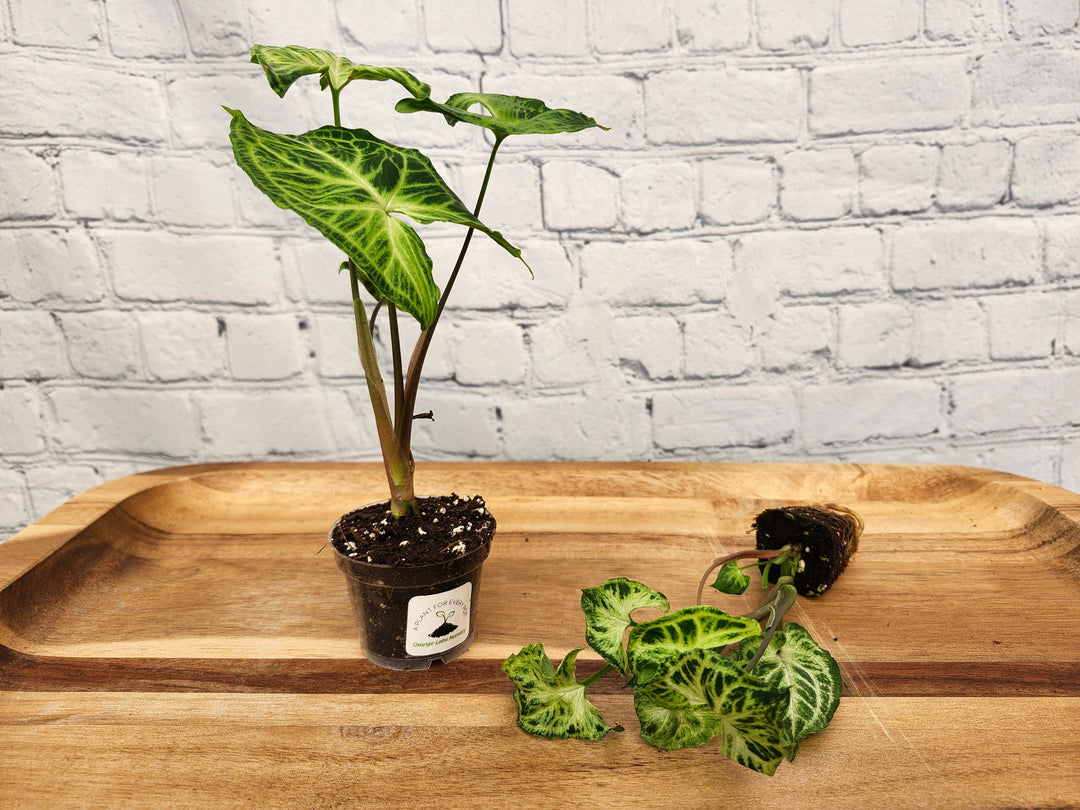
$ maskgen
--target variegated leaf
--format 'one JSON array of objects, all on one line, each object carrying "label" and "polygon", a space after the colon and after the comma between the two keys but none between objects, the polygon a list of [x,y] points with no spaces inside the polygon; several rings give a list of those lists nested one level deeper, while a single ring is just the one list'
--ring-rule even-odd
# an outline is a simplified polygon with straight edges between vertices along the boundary
[{"label": "variegated leaf", "polygon": [[[466,92],[452,95],[443,105],[430,99],[416,97],[399,101],[396,107],[397,112],[429,111],[443,114],[452,126],[459,121],[487,128],[494,132],[497,136],[547,134],[574,132],[593,127],[607,129],[588,116],[566,109],[549,109],[542,100],[515,96]],[[476,105],[484,109],[480,113],[472,110]]]},{"label": "variegated leaf", "polygon": [[[786,622],[783,629],[777,631],[752,673],[774,688],[787,691],[785,721],[788,732],[794,741],[827,728],[840,702],[842,687],[841,673],[838,664],[829,652],[820,647],[803,627],[793,622]],[[739,648],[738,657],[741,662],[749,662],[757,651],[758,643],[745,642]]]},{"label": "variegated leaf", "polygon": [[666,596],[638,582],[624,578],[609,580],[594,588],[582,589],[581,607],[586,619],[586,643],[621,672],[626,674],[627,660],[623,642],[627,629],[636,624],[631,617],[632,612],[641,608],[657,608],[666,612],[670,606]]},{"label": "variegated leaf", "polygon": [[744,593],[751,581],[751,577],[741,570],[737,561],[733,560],[722,565],[711,587],[720,592],[727,594],[738,595]]},{"label": "variegated leaf", "polygon": [[711,710],[705,690],[704,681],[707,670],[720,655],[712,650],[696,649],[671,659],[669,666],[648,684],[635,689],[635,707],[641,726],[641,735],[648,743],[665,750],[693,747],[706,743],[722,731],[722,720]]},{"label": "variegated leaf", "polygon": [[240,111],[228,110],[233,117],[230,134],[236,160],[255,185],[280,207],[293,210],[354,260],[366,286],[414,317],[425,329],[434,318],[440,292],[432,279],[432,262],[420,237],[410,225],[392,214],[402,214],[421,224],[444,220],[481,230],[518,259],[521,251],[476,219],[438,174],[428,158],[416,150],[399,147],[381,140],[365,130],[328,126],[300,135],[279,135],[252,125]]},{"label": "variegated leaf", "polygon": [[622,731],[621,727],[607,725],[599,711],[585,696],[586,686],[576,680],[576,660],[581,648],[569,652],[556,670],[544,651],[543,644],[534,644],[507,658],[500,666],[517,687],[514,696],[518,711],[518,725],[530,734],[553,739],[601,739],[611,730]]},{"label": "variegated leaf", "polygon": [[430,94],[430,87],[402,68],[373,66],[354,63],[329,51],[298,46],[272,46],[256,45],[251,48],[251,61],[262,66],[271,88],[282,98],[295,81],[305,75],[320,74],[320,85],[324,90],[328,85],[337,92],[354,79],[360,79],[381,81],[391,80],[398,83],[417,99],[427,98]]},{"label": "variegated leaf", "polygon": [[787,733],[784,720],[786,695],[752,674],[747,674],[737,662],[721,657],[709,662],[704,675],[704,691],[713,712],[722,720],[722,753],[730,759],[756,771],[772,775],[781,761],[788,756],[793,757],[796,744]]},{"label": "variegated leaf", "polygon": [[718,649],[744,639],[760,636],[762,631],[758,622],[744,617],[734,616],[712,606],[693,606],[676,611],[651,621],[637,625],[631,631],[627,645],[628,666],[635,686],[647,683],[669,665],[669,661],[681,654],[696,649]]}]

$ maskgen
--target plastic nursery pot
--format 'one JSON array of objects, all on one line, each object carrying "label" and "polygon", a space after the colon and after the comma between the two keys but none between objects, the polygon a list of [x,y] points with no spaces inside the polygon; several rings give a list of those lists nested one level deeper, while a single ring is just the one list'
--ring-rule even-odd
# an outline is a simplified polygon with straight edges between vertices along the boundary
[{"label": "plastic nursery pot", "polygon": [[362,558],[347,556],[334,543],[335,528],[350,515],[345,515],[330,529],[329,538],[338,567],[344,573],[360,640],[367,658],[378,666],[395,670],[426,670],[434,663],[449,663],[467,651],[476,636],[475,608],[478,598],[482,565],[490,550],[490,539],[449,560],[421,565],[394,565],[371,563]]}]

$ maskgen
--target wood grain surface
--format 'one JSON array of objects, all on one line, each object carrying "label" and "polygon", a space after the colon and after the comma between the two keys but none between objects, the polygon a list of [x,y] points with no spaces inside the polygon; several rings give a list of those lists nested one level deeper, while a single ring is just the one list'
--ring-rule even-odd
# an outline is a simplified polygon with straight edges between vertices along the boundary
[{"label": "wood grain surface", "polygon": [[[0,807],[454,807],[458,806],[825,807],[1080,807],[1080,496],[1033,481],[986,470],[937,466],[649,463],[435,463],[418,465],[418,491],[484,495],[500,526],[482,576],[477,611],[478,640],[460,660],[423,673],[391,672],[362,659],[343,580],[324,544],[328,527],[341,513],[384,496],[381,464],[208,464],[163,470],[109,482],[77,497],[0,546]],[[735,766],[712,746],[661,753],[638,739],[631,697],[613,677],[597,683],[595,702],[626,731],[596,742],[538,740],[515,727],[511,685],[497,666],[508,654],[539,640],[556,659],[584,642],[579,589],[627,575],[666,593],[675,608],[693,603],[698,577],[714,556],[751,545],[750,521],[764,507],[830,502],[856,509],[867,524],[858,553],[838,583],[820,599],[801,600],[791,615],[838,659],[844,676],[844,696],[834,721],[771,779]],[[734,613],[751,608],[751,593],[713,600]],[[595,672],[600,662],[586,651],[578,672]]]}]

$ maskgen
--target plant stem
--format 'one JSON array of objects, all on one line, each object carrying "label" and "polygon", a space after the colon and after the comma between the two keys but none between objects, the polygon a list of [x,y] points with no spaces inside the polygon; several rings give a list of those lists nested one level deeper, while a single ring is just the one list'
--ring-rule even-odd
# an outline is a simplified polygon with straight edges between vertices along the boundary
[{"label": "plant stem", "polygon": [[699,583],[696,600],[697,604],[701,604],[704,588],[711,573],[725,564],[734,560],[751,558],[772,560],[788,552],[789,548],[785,547],[780,549],[772,550],[747,549],[714,559],[703,575]]},{"label": "plant stem", "polygon": [[598,680],[610,671],[615,669],[613,665],[608,662],[606,665],[585,680],[581,682],[581,687],[588,688],[593,683]]},{"label": "plant stem", "polygon": [[743,670],[748,673],[752,671],[768,647],[775,632],[782,624],[784,615],[794,605],[797,595],[797,591],[791,583],[790,578],[786,577],[779,582],[771,603],[761,605],[758,610],[766,607],[769,618],[760,646],[751,660]]},{"label": "plant stem", "polygon": [[395,431],[400,441],[401,435],[401,426],[406,420],[404,416],[404,394],[403,369],[399,328],[396,305],[390,301],[387,306],[390,329],[392,352],[394,383],[394,397],[395,401],[394,416]]},{"label": "plant stem", "polygon": [[[428,350],[437,325],[445,308],[446,303],[463,263],[474,233],[475,228],[469,227],[466,233],[456,263],[440,297],[434,318],[429,326],[419,336],[411,358],[405,380],[404,414],[410,414],[414,412],[421,374]],[[497,135],[488,160],[483,180],[473,212],[474,216],[478,218],[484,201],[498,149],[506,135]],[[399,428],[399,434],[402,445],[407,448],[411,446],[412,418],[404,418]]]}]

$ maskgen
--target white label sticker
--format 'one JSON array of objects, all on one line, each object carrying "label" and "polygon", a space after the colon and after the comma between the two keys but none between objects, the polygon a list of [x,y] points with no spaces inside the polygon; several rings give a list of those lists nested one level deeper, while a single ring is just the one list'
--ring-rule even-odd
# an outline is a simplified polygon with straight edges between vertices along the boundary
[{"label": "white label sticker", "polygon": [[414,597],[409,600],[406,634],[406,653],[417,656],[432,655],[452,649],[466,640],[470,631],[472,583],[467,582],[452,591]]}]

